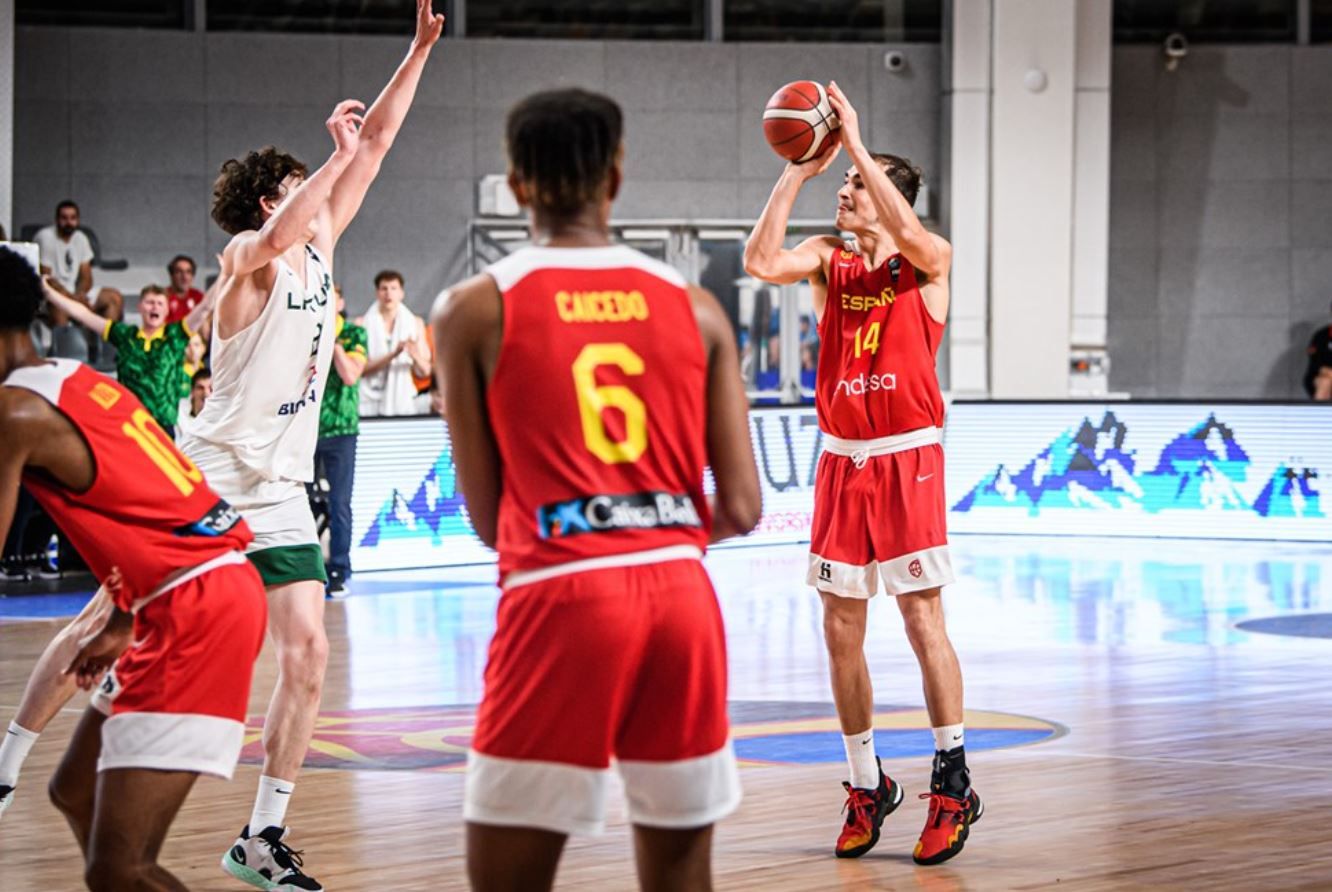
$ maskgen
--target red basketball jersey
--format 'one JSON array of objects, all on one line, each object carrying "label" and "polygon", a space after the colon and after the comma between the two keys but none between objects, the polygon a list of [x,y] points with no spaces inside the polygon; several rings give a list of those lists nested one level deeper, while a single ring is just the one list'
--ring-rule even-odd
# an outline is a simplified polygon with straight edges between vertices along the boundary
[{"label": "red basketball jersey", "polygon": [[117,606],[128,610],[135,601],[152,593],[171,574],[244,547],[254,538],[239,514],[209,488],[198,469],[180,451],[133,394],[116,382],[77,362],[60,359],[16,370],[2,383],[32,391],[47,399],[75,425],[89,447],[95,466],[95,480],[88,490],[76,494],[38,471],[24,473],[24,484],[61,529],[100,581],[118,567],[125,583],[116,596]]},{"label": "red basketball jersey", "polygon": [[672,268],[623,246],[599,248],[526,248],[488,268],[503,296],[503,333],[498,362],[488,393],[489,413],[502,460],[502,491],[497,524],[500,575],[581,560],[685,544],[705,547],[712,522],[704,494],[707,360],[684,279]]},{"label": "red basketball jersey", "polygon": [[821,430],[842,439],[863,440],[879,438],[943,424],[944,406],[934,363],[945,326],[931,318],[921,296],[913,266],[899,253],[875,270],[868,270],[860,252],[835,248],[829,260],[827,303],[818,329],[821,341],[816,382],[816,405]]}]

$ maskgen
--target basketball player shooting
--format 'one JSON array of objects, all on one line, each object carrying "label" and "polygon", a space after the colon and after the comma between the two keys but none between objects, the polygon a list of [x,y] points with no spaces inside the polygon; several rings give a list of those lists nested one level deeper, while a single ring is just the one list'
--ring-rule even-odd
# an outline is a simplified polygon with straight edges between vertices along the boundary
[{"label": "basketball player shooting", "polygon": [[[672,268],[610,240],[608,222],[622,179],[622,114],[610,98],[576,89],[528,96],[510,112],[507,123],[510,187],[529,213],[534,242],[441,296],[433,327],[459,483],[477,535],[498,551],[502,594],[469,761],[464,799],[468,875],[475,890],[549,889],[568,834],[597,832],[603,824],[611,761],[615,759],[626,790],[640,883],[647,890],[706,892],[711,888],[711,825],[737,807],[740,791],[726,713],[726,655],[721,613],[700,558],[708,542],[750,531],[760,517],[760,494],[734,335],[716,299]],[[704,465],[713,468],[717,489],[711,505],[702,494]]]},{"label": "basketball player shooting", "polygon": [[[935,745],[927,822],[912,856],[920,864],[937,864],[958,854],[982,809],[965,765],[961,671],[945,628],[940,589],[953,580],[946,535],[942,441],[944,406],[934,367],[948,309],[951,245],[925,229],[912,209],[921,174],[903,157],[869,152],[861,138],[856,110],[834,82],[827,87],[828,100],[841,125],[820,157],[786,165],[746,246],[745,271],[776,285],[809,280],[822,344],[817,372],[816,407],[824,448],[817,470],[808,582],[820,591],[833,692],[849,765],[845,821],[834,849],[837,857],[858,858],[877,844],[882,821],[903,799],[901,787],[882,772],[874,749],[872,684],[863,650],[868,605],[880,580],[895,599],[921,670]],[[853,162],[837,195],[836,228],[853,236],[847,243],[832,235],[808,238],[792,249],[783,248],[788,220],[800,188],[827,170],[843,147]]]},{"label": "basketball player shooting", "polygon": [[[103,587],[79,621],[82,637],[63,672],[87,690],[101,682],[50,785],[51,800],[65,816],[84,854],[86,884],[92,890],[185,890],[156,860],[172,821],[200,773],[230,778],[240,754],[254,662],[263,643],[266,607],[261,580],[242,552],[252,537],[243,519],[208,486],[132,392],[78,362],[40,357],[29,333],[43,297],[37,274],[16,252],[0,248],[0,536],[7,534],[21,482],[86,560]],[[42,684],[49,696],[27,704],[35,724],[43,725],[68,694],[68,685]]]},{"label": "basketball player shooting", "polygon": [[186,451],[215,487],[245,516],[256,537],[246,552],[266,584],[279,677],[264,725],[265,762],[250,820],[221,861],[225,871],[257,888],[316,891],[323,887],[303,872],[298,855],[285,842],[284,816],[314,727],[329,647],[323,626],[325,567],[304,483],[312,479],[321,395],[330,367],[337,325],[331,274],[337,242],[354,218],[408,112],[432,47],[441,36],[444,19],[432,13],[430,0],[417,0],[415,37],[403,62],[363,118],[357,101],[340,102],[326,123],[336,149],[312,175],[298,160],[269,147],[225,163],[214,188],[213,219],[233,237],[223,251],[212,353],[213,392],[191,429]]}]

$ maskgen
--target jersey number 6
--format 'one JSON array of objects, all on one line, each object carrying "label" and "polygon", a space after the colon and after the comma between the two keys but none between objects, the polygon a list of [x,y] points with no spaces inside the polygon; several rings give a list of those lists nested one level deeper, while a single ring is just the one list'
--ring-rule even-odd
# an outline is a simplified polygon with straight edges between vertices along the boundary
[{"label": "jersey number 6", "polygon": [[[596,369],[601,366],[616,366],[626,375],[636,376],[644,374],[644,361],[630,347],[622,343],[593,343],[585,346],[573,363],[572,369],[585,445],[592,454],[607,464],[632,463],[640,458],[647,446],[646,406],[642,399],[624,385],[597,385]],[[614,440],[607,431],[603,415],[605,409],[617,409],[624,414],[624,439]]]}]

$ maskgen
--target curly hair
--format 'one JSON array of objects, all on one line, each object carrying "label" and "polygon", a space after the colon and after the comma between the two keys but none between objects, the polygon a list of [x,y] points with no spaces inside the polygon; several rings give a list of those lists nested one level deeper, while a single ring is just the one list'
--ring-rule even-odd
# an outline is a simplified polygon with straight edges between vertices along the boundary
[{"label": "curly hair", "polygon": [[0,247],[0,330],[27,330],[33,322],[44,299],[41,283],[37,272],[23,256],[7,248]]},{"label": "curly hair", "polygon": [[288,175],[306,176],[307,166],[288,154],[279,151],[271,145],[259,150],[250,152],[242,160],[230,159],[224,163],[213,187],[212,219],[226,232],[233,235],[239,232],[261,228],[264,220],[260,204],[260,198],[277,199],[280,185]]},{"label": "curly hair", "polygon": [[555,217],[569,217],[602,197],[622,139],[623,124],[621,108],[609,97],[579,89],[560,89],[533,94],[518,103],[509,113],[506,125],[506,144],[512,170],[529,186],[533,207]]}]

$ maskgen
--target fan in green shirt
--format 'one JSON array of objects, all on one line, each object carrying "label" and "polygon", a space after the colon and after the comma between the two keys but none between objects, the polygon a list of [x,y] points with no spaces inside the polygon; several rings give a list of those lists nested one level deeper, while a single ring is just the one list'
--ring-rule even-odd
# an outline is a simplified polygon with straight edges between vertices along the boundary
[{"label": "fan in green shirt", "polygon": [[[320,407],[319,439],[359,433],[359,375],[367,360],[367,329],[348,321],[338,312],[334,357]],[[340,294],[338,298],[341,310],[342,300]]]},{"label": "fan in green shirt", "polygon": [[134,326],[95,314],[88,306],[46,287],[47,299],[80,324],[101,334],[104,339],[116,347],[117,379],[137,396],[163,429],[174,434],[184,374],[183,364],[191,333],[199,329],[211,308],[215,296],[213,290],[183,321],[167,324],[168,303],[164,290],[157,285],[148,285],[141,291],[138,309],[143,325]]}]

